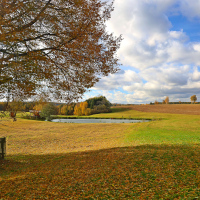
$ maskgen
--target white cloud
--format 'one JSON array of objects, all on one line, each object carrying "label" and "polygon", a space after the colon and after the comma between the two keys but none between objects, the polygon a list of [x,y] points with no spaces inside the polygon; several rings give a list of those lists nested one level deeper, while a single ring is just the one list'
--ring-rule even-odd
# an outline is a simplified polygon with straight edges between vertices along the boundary
[{"label": "white cloud", "polygon": [[[200,86],[200,73],[198,69],[200,65],[200,42],[191,42],[189,37],[183,28],[175,31],[171,29],[175,26],[169,21],[169,16],[182,15],[192,20],[200,19],[200,0],[122,0],[115,0],[114,5],[115,8],[111,18],[107,24],[108,31],[112,32],[116,35],[122,34],[124,39],[118,52],[118,55],[122,64],[122,71],[119,73],[110,75],[101,79],[95,86],[93,90],[106,96],[111,102],[126,103],[148,103],[157,100],[161,100],[168,96],[170,97],[170,101],[188,101],[191,95],[196,94],[199,99],[198,94]],[[123,65],[129,67],[128,70]]]},{"label": "white cloud", "polygon": [[[186,15],[189,15],[186,11],[196,16],[200,15],[195,6],[198,8],[199,1],[195,3],[191,3],[187,0],[180,1],[178,0],[170,0],[166,1],[158,0],[123,0],[125,1],[116,0],[114,6],[115,6],[115,10],[112,15],[111,19],[108,23],[109,30],[117,34],[122,34],[124,39],[118,52],[118,54],[121,59],[122,65],[131,66],[139,69],[153,66],[157,66],[167,62],[180,62],[184,64],[190,64],[196,62],[200,65],[199,60],[200,52],[193,48],[193,44],[189,42],[189,38],[183,30],[177,31],[171,31],[170,29],[172,25],[168,18],[166,13],[171,9],[173,5],[179,4],[179,11]],[[193,5],[188,8],[189,12],[186,8],[186,4]]]},{"label": "white cloud", "polygon": [[133,84],[131,83],[135,83],[142,82],[142,80],[140,76],[135,72],[131,70],[125,70],[127,71],[122,70],[118,73],[109,75],[110,76],[102,77],[102,78],[95,86],[93,89],[98,90],[116,90],[123,86],[127,86]]},{"label": "white cloud", "polygon": [[182,0],[182,1],[180,0],[180,6],[182,14],[191,19],[194,18],[200,18],[200,14],[199,10],[200,6],[200,0]]},{"label": "white cloud", "polygon": [[194,71],[192,75],[191,80],[197,82],[195,81],[200,81],[200,71],[199,73],[197,66],[196,68],[195,66]]}]

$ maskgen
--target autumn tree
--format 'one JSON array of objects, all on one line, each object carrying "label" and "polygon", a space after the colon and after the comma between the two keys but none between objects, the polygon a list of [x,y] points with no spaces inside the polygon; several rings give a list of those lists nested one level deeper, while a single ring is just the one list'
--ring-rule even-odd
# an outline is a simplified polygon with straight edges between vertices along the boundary
[{"label": "autumn tree", "polygon": [[156,104],[156,105],[160,103],[156,100],[155,100],[154,104]]},{"label": "autumn tree", "polygon": [[80,104],[81,110],[83,115],[85,115],[85,111],[87,110],[88,104],[87,102],[81,102]]},{"label": "autumn tree", "polygon": [[74,115],[82,116],[83,115],[90,115],[91,114],[91,110],[92,109],[88,108],[88,104],[86,100],[85,102],[83,102],[76,104],[76,105],[74,109]]},{"label": "autumn tree", "polygon": [[194,104],[197,100],[197,99],[196,95],[193,95],[190,97],[191,103],[193,102]]},{"label": "autumn tree", "polygon": [[80,103],[77,103],[74,109],[74,115],[76,115],[81,116],[82,114],[82,110],[80,106]]},{"label": "autumn tree", "polygon": [[119,64],[116,56],[116,52],[120,44],[121,36],[115,37],[106,31],[106,21],[110,18],[110,14],[113,9],[113,3],[109,3],[101,0],[14,0],[1,0],[0,9],[0,92],[1,98],[7,97],[8,101],[14,96],[20,96],[27,98],[43,91],[51,98],[62,99],[69,102],[73,99],[78,99],[86,90],[94,85],[101,77],[117,71]]},{"label": "autumn tree", "polygon": [[12,121],[16,121],[16,116],[17,112],[22,110],[23,108],[23,104],[21,100],[19,99],[14,99],[13,101],[8,103],[7,110],[9,111],[10,115],[10,117],[14,120]]},{"label": "autumn tree", "polygon": [[165,103],[168,104],[169,103],[169,99],[168,95],[165,99]]},{"label": "autumn tree", "polygon": [[62,105],[61,104],[59,114],[64,115],[73,115],[74,111],[75,103],[70,104]]}]

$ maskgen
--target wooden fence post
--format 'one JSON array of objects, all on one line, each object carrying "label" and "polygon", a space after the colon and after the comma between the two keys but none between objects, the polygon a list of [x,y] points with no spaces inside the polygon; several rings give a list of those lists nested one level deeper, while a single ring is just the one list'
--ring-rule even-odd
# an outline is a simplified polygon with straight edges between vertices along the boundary
[{"label": "wooden fence post", "polygon": [[0,150],[1,158],[4,159],[6,152],[6,137],[2,138],[0,138]]}]

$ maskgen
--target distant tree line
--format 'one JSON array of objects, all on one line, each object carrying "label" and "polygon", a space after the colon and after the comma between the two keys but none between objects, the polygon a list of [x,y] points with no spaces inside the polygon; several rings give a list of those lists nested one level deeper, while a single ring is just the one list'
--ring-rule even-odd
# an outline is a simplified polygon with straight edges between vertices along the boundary
[{"label": "distant tree line", "polygon": [[58,106],[59,110],[59,114],[64,115],[79,115],[77,116],[89,115],[94,114],[111,112],[111,110],[110,108],[112,104],[106,99],[107,98],[103,96],[99,96],[97,97],[91,98],[87,100],[84,102],[79,103],[75,104],[75,103],[63,105],[60,105]]},{"label": "distant tree line", "polygon": [[166,99],[161,102],[158,102],[156,99],[154,103],[150,102],[150,105],[159,104],[188,104],[193,103],[200,104],[200,102],[196,102],[197,100],[197,96],[196,95],[192,95],[190,98],[190,101],[192,102],[180,102],[182,101],[176,102],[169,102],[169,97],[168,96],[165,98]]}]

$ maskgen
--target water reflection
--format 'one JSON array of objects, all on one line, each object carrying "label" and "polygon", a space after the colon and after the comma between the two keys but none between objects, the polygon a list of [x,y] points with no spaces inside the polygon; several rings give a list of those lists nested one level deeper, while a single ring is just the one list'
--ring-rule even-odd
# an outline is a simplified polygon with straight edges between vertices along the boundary
[{"label": "water reflection", "polygon": [[70,123],[135,123],[144,122],[148,122],[151,120],[141,120],[125,119],[53,119],[52,122]]}]

